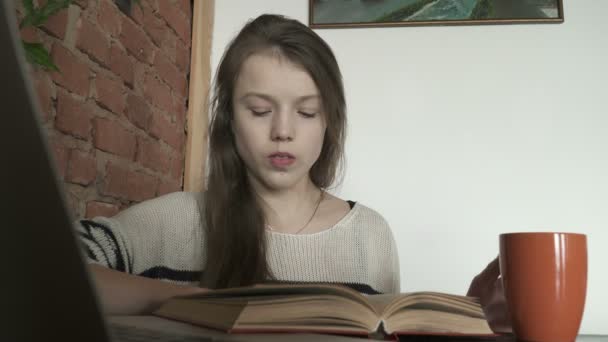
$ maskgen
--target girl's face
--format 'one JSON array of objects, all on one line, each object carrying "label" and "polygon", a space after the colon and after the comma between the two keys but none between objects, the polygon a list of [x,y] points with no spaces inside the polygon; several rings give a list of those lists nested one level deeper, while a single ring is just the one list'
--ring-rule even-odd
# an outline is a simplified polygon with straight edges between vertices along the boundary
[{"label": "girl's face", "polygon": [[302,182],[308,182],[309,171],[319,156],[323,145],[324,134],[326,129],[325,115],[319,91],[309,74],[301,67],[280,56],[270,53],[255,54],[246,59],[241,68],[239,76],[236,82],[233,97],[234,120],[232,125],[238,153],[246,165],[249,177],[255,182],[271,190],[279,190],[291,188]]}]

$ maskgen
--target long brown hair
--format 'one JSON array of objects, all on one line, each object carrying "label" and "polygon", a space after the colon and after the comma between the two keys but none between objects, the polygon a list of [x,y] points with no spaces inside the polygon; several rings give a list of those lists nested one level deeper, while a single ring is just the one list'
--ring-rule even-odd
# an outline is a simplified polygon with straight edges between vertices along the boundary
[{"label": "long brown hair", "polygon": [[273,278],[266,260],[265,217],[256,195],[248,182],[246,166],[238,154],[231,125],[233,114],[232,98],[236,82],[243,62],[250,56],[270,49],[293,63],[300,65],[311,75],[321,95],[327,126],[320,156],[309,172],[313,184],[320,188],[326,188],[334,182],[337,174],[342,175],[344,140],[345,142],[346,108],[342,78],[336,59],[328,45],[312,30],[300,22],[277,15],[262,15],[246,24],[228,46],[219,65],[213,86],[212,111],[209,139],[209,173],[201,217],[206,228],[206,265],[201,281],[203,287],[218,288],[248,285],[266,281]]}]

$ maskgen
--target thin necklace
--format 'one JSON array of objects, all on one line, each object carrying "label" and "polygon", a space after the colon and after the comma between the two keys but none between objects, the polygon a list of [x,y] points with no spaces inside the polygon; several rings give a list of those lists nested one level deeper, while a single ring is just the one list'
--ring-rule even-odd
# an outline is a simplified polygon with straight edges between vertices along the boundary
[{"label": "thin necklace", "polygon": [[[310,223],[316,214],[316,212],[317,212],[323,197],[324,192],[325,191],[321,190],[316,206],[311,216],[306,223],[306,224],[299,229],[295,232],[290,234],[296,235],[303,231]],[[266,227],[271,231],[275,231],[274,227],[266,223]]]}]

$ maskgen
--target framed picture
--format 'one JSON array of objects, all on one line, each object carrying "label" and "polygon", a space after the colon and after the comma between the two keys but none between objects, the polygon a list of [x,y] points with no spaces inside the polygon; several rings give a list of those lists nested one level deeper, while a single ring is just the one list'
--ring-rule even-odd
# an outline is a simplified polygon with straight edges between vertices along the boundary
[{"label": "framed picture", "polygon": [[539,23],[560,23],[564,21],[562,0],[309,0],[309,26],[313,28],[373,27],[384,26],[455,25],[488,24]]}]

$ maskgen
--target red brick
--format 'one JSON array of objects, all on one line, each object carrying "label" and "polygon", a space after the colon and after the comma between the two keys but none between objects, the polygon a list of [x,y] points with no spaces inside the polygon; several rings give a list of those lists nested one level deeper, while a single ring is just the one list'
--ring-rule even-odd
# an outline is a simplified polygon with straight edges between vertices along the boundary
[{"label": "red brick", "polygon": [[134,65],[130,58],[127,55],[125,51],[121,49],[118,45],[112,44],[110,51],[110,69],[116,74],[122,78],[122,79],[128,86],[133,87],[134,77]]},{"label": "red brick", "polygon": [[77,94],[87,97],[89,89],[89,70],[88,66],[72,53],[58,43],[54,43],[52,49],[52,59],[58,67],[60,71],[58,72],[51,72],[51,76],[54,82]]},{"label": "red brick", "polygon": [[98,73],[95,80],[96,94],[96,101],[101,107],[117,114],[123,114],[125,109],[126,103],[121,81],[114,80],[106,77]]},{"label": "red brick", "polygon": [[143,94],[144,92],[144,87],[146,75],[146,70],[149,69],[147,65],[141,62],[135,60],[133,74],[134,72],[134,81],[133,88],[137,94]]},{"label": "red brick", "polygon": [[170,87],[163,83],[156,77],[148,73],[145,78],[144,89],[144,94],[156,107],[165,111],[169,112],[173,109],[172,96],[170,91]]},{"label": "red brick", "polygon": [[166,194],[175,192],[183,190],[182,189],[182,187],[181,182],[171,181],[160,181],[158,188],[157,196],[160,196]]},{"label": "red brick", "polygon": [[179,8],[184,16],[190,20],[191,20],[192,16],[191,0],[178,0],[177,3]]},{"label": "red brick", "polygon": [[144,99],[133,94],[129,94],[127,97],[126,115],[130,122],[139,128],[147,130],[149,125],[151,114],[151,110],[149,106]]},{"label": "red brick", "polygon": [[109,66],[109,57],[110,45],[108,40],[101,30],[100,30],[92,23],[87,20],[79,19],[77,23],[78,37],[77,35],[76,47],[86,54],[95,61],[104,66]]},{"label": "red brick", "polygon": [[190,46],[190,34],[191,28],[190,19],[185,16],[179,9],[169,1],[159,1],[159,13],[161,17],[165,19],[169,26],[175,31],[177,35],[186,45]]},{"label": "red brick", "polygon": [[177,68],[165,55],[164,53],[159,51],[155,54],[153,66],[161,78],[178,94],[183,97],[186,97],[187,83],[185,75],[180,71]]},{"label": "red brick", "polygon": [[116,204],[107,203],[96,201],[89,201],[86,206],[86,211],[85,216],[86,218],[103,217],[111,217],[115,215],[119,212],[119,208]]},{"label": "red brick", "polygon": [[66,176],[66,181],[86,186],[95,181],[97,173],[96,160],[93,156],[73,149],[70,155],[69,164]]},{"label": "red brick", "polygon": [[96,118],[93,123],[95,131],[94,134],[93,141],[95,148],[133,160],[136,149],[136,138],[134,134],[121,126],[119,123],[111,120],[100,118]]},{"label": "red brick", "polygon": [[162,114],[158,113],[154,113],[152,116],[152,120],[150,126],[149,134],[155,138],[160,139],[164,141],[175,149],[180,152],[183,145],[183,134],[180,134],[175,126],[168,121]]},{"label": "red brick", "polygon": [[169,172],[171,167],[171,159],[169,154],[165,151],[163,151],[162,147],[158,141],[151,140],[139,139],[137,158],[137,161],[147,168],[158,171],[165,174]]},{"label": "red brick", "polygon": [[185,131],[185,119],[187,112],[186,103],[185,105],[185,100],[180,98],[179,96],[174,96],[173,99],[174,108],[172,112],[175,116],[175,122],[177,129],[181,131]]},{"label": "red brick", "polygon": [[184,45],[181,41],[178,45],[178,43],[179,40],[173,31],[169,30],[166,30],[167,34],[164,41],[162,42],[161,46],[161,50],[168,56],[174,56],[176,51],[177,46],[180,45]]},{"label": "red brick", "polygon": [[155,197],[158,182],[155,177],[139,172],[131,171],[110,162],[108,162],[106,166],[106,175],[100,192],[104,195],[116,197],[133,201],[141,201]]},{"label": "red brick", "polygon": [[121,17],[122,15],[120,11],[112,1],[108,0],[100,0],[99,4],[97,20],[102,30],[109,34],[113,37],[118,37],[121,27]]},{"label": "red brick", "polygon": [[91,122],[92,110],[91,106],[86,103],[82,100],[74,98],[69,94],[62,91],[58,91],[57,96],[57,112],[55,120],[55,128],[64,133],[86,140],[90,140]]},{"label": "red brick", "polygon": [[166,38],[168,31],[168,27],[162,19],[159,19],[150,7],[146,6],[144,12],[143,23],[143,27],[146,32],[152,39],[155,44],[160,47],[162,43]]},{"label": "red brick", "polygon": [[152,61],[154,50],[153,52],[154,47],[150,40],[142,30],[127,17],[122,17],[122,30],[119,38],[120,41],[130,54],[139,60],[145,63],[150,64]]},{"label": "red brick", "polygon": [[43,121],[47,122],[52,115],[54,106],[53,101],[53,86],[46,72],[38,72],[34,74],[34,87],[38,99]]},{"label": "red brick", "polygon": [[181,153],[179,154],[175,153],[172,162],[171,171],[171,175],[173,178],[181,180],[184,172],[185,166],[185,162],[183,157]]},{"label": "red brick", "polygon": [[30,26],[20,29],[20,36],[24,41],[32,43],[37,42],[39,41],[38,32],[35,27],[31,26]]},{"label": "red brick", "polygon": [[66,31],[68,18],[68,9],[66,8],[51,16],[50,16],[48,20],[41,26],[43,30],[56,37],[62,40],[65,38]]},{"label": "red brick", "polygon": [[189,71],[190,61],[191,56],[190,53],[191,53],[190,49],[186,47],[182,44],[177,44],[175,50],[175,62],[177,67],[182,71],[186,73],[190,72]]},{"label": "red brick", "polygon": [[159,11],[159,7],[158,0],[151,0],[147,2],[150,7],[152,8],[154,12],[158,12]]},{"label": "red brick", "polygon": [[73,185],[68,183],[65,187],[65,195],[67,207],[73,217],[77,218],[82,217],[82,211],[81,206],[83,199],[83,194],[81,189],[75,189],[81,186]]},{"label": "red brick", "polygon": [[58,142],[52,142],[50,145],[50,149],[53,156],[55,168],[58,174],[60,180],[64,180],[66,175],[66,171],[68,163],[69,157],[69,150],[62,144]]},{"label": "red brick", "polygon": [[[143,25],[144,16],[142,8],[144,2],[140,0],[140,2],[143,2],[141,6],[134,1],[131,2],[131,9],[130,16],[135,22],[141,26],[142,25]],[[165,0],[160,0],[163,1],[167,1]]]}]

